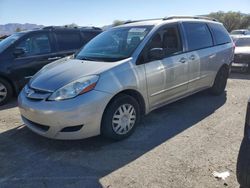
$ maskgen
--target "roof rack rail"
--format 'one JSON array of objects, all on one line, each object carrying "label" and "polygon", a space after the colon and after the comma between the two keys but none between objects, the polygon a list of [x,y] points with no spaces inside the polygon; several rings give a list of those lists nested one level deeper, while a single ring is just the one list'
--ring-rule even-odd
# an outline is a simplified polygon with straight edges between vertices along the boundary
[{"label": "roof rack rail", "polygon": [[61,29],[88,29],[101,30],[101,28],[95,27],[91,27],[93,26],[89,27],[85,26],[84,27],[78,26],[80,27],[74,26],[76,27],[70,27],[66,25],[64,26],[49,26],[43,27],[44,30],[48,30]]},{"label": "roof rack rail", "polygon": [[163,18],[163,20],[179,19],[203,19],[213,21],[219,22],[218,21],[217,19],[204,16],[171,16]]},{"label": "roof rack rail", "polygon": [[92,26],[86,26],[82,27],[79,27],[79,29],[90,29],[99,30],[103,30],[101,28]]},{"label": "roof rack rail", "polygon": [[153,19],[149,19],[135,20],[129,20],[124,22],[124,24],[134,23],[138,22],[147,21],[162,20],[162,18],[155,18]]}]

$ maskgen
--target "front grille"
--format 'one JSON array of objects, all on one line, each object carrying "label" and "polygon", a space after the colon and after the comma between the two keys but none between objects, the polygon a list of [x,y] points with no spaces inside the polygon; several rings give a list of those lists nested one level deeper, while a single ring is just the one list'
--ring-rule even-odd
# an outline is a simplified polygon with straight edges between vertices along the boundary
[{"label": "front grille", "polygon": [[39,124],[29,120],[26,118],[22,116],[22,118],[24,121],[25,122],[30,126],[34,127],[35,128],[44,132],[48,131],[50,127],[45,125]]},{"label": "front grille", "polygon": [[250,54],[235,54],[234,59],[234,63],[246,63],[246,64],[250,63]]},{"label": "front grille", "polygon": [[51,94],[51,92],[46,91],[33,88],[27,85],[26,85],[24,89],[25,93],[27,98],[34,100],[43,100],[48,98]]}]

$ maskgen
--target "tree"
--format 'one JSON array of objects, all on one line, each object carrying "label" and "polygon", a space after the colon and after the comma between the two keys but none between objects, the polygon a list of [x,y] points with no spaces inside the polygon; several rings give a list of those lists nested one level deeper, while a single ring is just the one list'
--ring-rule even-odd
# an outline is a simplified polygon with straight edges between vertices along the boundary
[{"label": "tree", "polygon": [[74,23],[70,23],[72,24],[65,25],[65,27],[72,28],[77,28],[78,26],[78,25]]},{"label": "tree", "polygon": [[20,32],[21,30],[18,26],[15,31],[16,32]]},{"label": "tree", "polygon": [[209,14],[208,16],[216,19],[221,22],[222,22],[229,32],[236,29],[245,29],[249,27],[250,27],[250,15],[246,15],[241,13],[242,12],[234,12],[230,11],[225,13],[225,12],[220,11],[218,12],[214,12]]},{"label": "tree", "polygon": [[114,26],[118,26],[124,24],[125,22],[126,21],[116,20],[115,20],[112,25]]}]

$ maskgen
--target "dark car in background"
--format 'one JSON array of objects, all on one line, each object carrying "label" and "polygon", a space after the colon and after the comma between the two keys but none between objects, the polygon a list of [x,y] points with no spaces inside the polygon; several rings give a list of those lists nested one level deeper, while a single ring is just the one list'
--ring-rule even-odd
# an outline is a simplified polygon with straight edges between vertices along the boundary
[{"label": "dark car in background", "polygon": [[245,123],[244,136],[239,153],[238,157],[237,168],[237,179],[241,186],[241,188],[249,188],[250,186],[250,98],[248,102],[248,103],[246,119]]},{"label": "dark car in background", "polygon": [[8,37],[0,42],[0,105],[4,104],[10,99],[13,94],[18,94],[24,85],[28,82],[31,77],[45,65],[51,63],[51,62],[73,54],[76,52],[89,41],[103,31],[99,28],[93,27],[71,28],[49,26],[42,29],[27,31],[16,33]]},{"label": "dark car in background", "polygon": [[240,70],[244,72],[250,72],[250,36],[244,36],[234,39],[235,46],[235,52],[234,61],[232,65],[232,69],[235,70],[235,69]]}]

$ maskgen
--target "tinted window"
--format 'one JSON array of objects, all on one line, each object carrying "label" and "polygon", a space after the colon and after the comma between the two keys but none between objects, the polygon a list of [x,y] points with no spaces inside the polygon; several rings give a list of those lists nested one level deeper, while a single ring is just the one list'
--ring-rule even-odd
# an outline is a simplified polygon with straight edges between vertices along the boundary
[{"label": "tinted window", "polygon": [[85,41],[88,42],[89,41],[97,35],[100,33],[88,31],[82,31],[82,32],[84,36]]},{"label": "tinted window", "polygon": [[21,41],[16,47],[17,48],[22,48],[25,52],[24,56],[28,56],[37,55],[46,54],[51,52],[51,48],[48,35],[44,34],[35,34]]},{"label": "tinted window", "polygon": [[250,38],[240,38],[235,40],[235,45],[239,47],[249,47],[250,45]]},{"label": "tinted window", "polygon": [[25,34],[23,33],[16,33],[12,35],[2,40],[1,39],[0,46],[0,53],[2,52],[7,48],[21,37]]},{"label": "tinted window", "polygon": [[213,42],[211,34],[206,24],[204,23],[183,23],[184,27],[187,37],[188,47],[189,51],[200,49],[212,46],[213,44]]},{"label": "tinted window", "polygon": [[56,32],[56,36],[57,40],[58,50],[60,51],[75,50],[81,48],[82,44],[82,39],[80,33],[76,31],[59,31],[61,32]]},{"label": "tinted window", "polygon": [[231,39],[227,31],[224,27],[223,25],[219,24],[209,24],[209,26],[211,29],[215,39],[215,44],[218,45],[228,43],[232,42],[231,41]]}]

